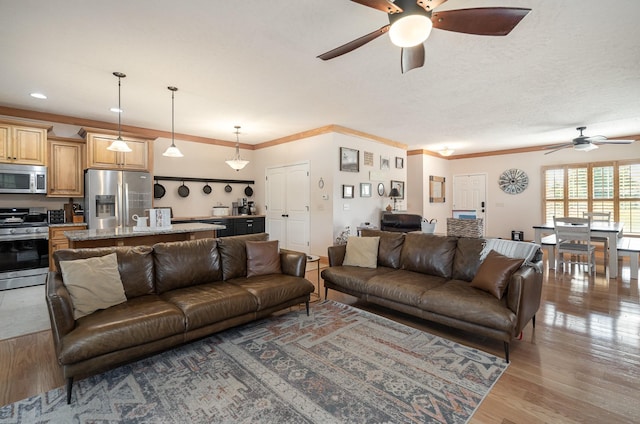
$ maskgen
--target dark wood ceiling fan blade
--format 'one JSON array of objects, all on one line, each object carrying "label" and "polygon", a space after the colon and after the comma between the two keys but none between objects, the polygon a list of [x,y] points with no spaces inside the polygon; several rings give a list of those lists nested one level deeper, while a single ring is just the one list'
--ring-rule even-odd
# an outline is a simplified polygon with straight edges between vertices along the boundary
[{"label": "dark wood ceiling fan blade", "polygon": [[401,57],[401,70],[403,74],[413,69],[421,67],[424,65],[425,57],[425,50],[423,44],[419,44],[412,47],[402,48]]},{"label": "dark wood ceiling fan blade", "polygon": [[370,33],[361,37],[329,51],[318,56],[317,57],[323,60],[328,60],[339,56],[352,51],[377,38],[383,34],[388,32],[390,25],[385,25],[377,30]]},{"label": "dark wood ceiling fan blade", "polygon": [[439,6],[447,1],[448,0],[417,0],[417,4],[423,8],[428,12],[432,11]]},{"label": "dark wood ceiling fan blade", "polygon": [[392,2],[385,0],[350,0],[356,3],[376,9],[390,14],[399,13],[403,11],[403,10]]},{"label": "dark wood ceiling fan blade", "polygon": [[462,9],[438,12],[432,13],[432,20],[434,28],[457,32],[477,35],[502,36],[509,34],[514,27],[529,13],[531,9],[519,8],[497,7],[491,7],[487,8],[480,8]]}]

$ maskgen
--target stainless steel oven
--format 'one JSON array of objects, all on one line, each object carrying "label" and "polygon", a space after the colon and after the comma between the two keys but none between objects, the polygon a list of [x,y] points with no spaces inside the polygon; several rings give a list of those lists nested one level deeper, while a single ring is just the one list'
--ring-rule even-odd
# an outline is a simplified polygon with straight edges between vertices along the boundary
[{"label": "stainless steel oven", "polygon": [[45,213],[30,214],[28,208],[9,208],[0,210],[0,290],[4,290],[35,285],[44,284],[48,270],[48,227]]}]

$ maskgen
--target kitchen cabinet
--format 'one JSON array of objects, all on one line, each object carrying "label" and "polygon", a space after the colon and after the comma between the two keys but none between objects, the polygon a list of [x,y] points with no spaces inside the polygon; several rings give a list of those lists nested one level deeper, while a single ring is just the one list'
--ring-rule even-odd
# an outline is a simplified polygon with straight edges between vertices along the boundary
[{"label": "kitchen cabinet", "polygon": [[67,231],[86,230],[86,224],[80,224],[76,225],[72,224],[63,224],[59,225],[49,225],[49,271],[57,271],[53,257],[54,252],[61,249],[69,249],[69,241],[63,232]]},{"label": "kitchen cabinet", "polygon": [[0,121],[0,162],[5,163],[36,165],[46,165],[46,155],[47,131],[52,127],[41,125],[25,125],[20,123],[7,121]]},{"label": "kitchen cabinet", "polygon": [[48,143],[49,158],[47,197],[83,197],[83,178],[85,146],[84,140],[50,137]]},{"label": "kitchen cabinet", "polygon": [[239,235],[259,233],[265,231],[265,217],[257,217],[255,218],[239,218],[235,219],[235,235]]},{"label": "kitchen cabinet", "polygon": [[265,231],[265,216],[229,216],[231,217],[217,218],[202,218],[192,219],[172,220],[172,224],[183,223],[196,222],[223,225],[227,228],[223,230],[217,230],[217,237],[224,237],[238,235],[261,233]]},{"label": "kitchen cabinet", "polygon": [[131,152],[114,152],[106,149],[118,135],[117,132],[112,133],[108,132],[93,132],[83,128],[79,132],[86,140],[87,163],[86,164],[87,168],[98,169],[111,169],[124,170],[145,171],[150,172],[152,161],[152,145],[151,140],[129,135],[122,135],[122,138],[132,150]]}]

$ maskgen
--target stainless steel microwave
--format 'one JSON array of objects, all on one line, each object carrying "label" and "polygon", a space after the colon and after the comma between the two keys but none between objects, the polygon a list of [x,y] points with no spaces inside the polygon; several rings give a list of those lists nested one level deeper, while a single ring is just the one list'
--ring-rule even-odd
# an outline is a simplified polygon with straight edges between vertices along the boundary
[{"label": "stainless steel microwave", "polygon": [[12,193],[17,194],[21,193],[34,194],[47,194],[47,167],[43,166],[20,165],[10,164],[0,164],[0,193]]}]

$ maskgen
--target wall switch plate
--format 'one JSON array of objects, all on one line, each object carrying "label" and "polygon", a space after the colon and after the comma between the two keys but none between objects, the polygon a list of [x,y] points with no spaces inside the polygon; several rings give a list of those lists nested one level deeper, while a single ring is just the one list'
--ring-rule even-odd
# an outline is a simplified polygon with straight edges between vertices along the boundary
[{"label": "wall switch plate", "polygon": [[350,204],[346,203],[344,204],[343,205],[343,210],[348,211],[346,210],[350,210]]}]

